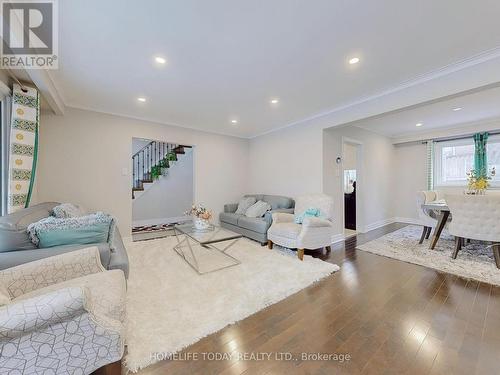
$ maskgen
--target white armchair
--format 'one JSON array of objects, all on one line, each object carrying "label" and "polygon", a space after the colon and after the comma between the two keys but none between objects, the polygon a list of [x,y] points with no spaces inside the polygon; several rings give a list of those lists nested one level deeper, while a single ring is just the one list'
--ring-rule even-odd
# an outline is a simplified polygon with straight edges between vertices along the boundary
[{"label": "white armchair", "polygon": [[295,213],[300,214],[309,208],[316,208],[320,210],[321,218],[313,217],[305,217],[302,224],[296,224],[294,218],[294,214],[282,213],[277,213],[273,214],[273,222],[268,231],[268,246],[272,250],[273,243],[287,248],[298,249],[298,258],[303,261],[304,249],[316,249],[325,247],[329,251],[334,230],[332,221],[333,215],[333,199],[326,195],[320,194],[297,197],[295,205]]},{"label": "white armchair", "polygon": [[470,239],[491,242],[497,268],[500,268],[500,194],[475,195],[455,194],[449,194],[445,198],[453,218],[449,225],[449,231],[456,239],[456,243],[452,258],[456,258],[464,243],[464,239]]},{"label": "white armchair", "polygon": [[106,271],[101,264],[98,247],[92,247],[24,264],[0,272],[0,368],[9,373],[75,373],[88,374],[104,366],[119,372],[119,362],[123,354],[124,342],[125,297],[126,287],[123,271],[119,270]]},{"label": "white armchair", "polygon": [[422,207],[422,205],[432,202],[437,201],[442,199],[440,192],[436,191],[418,191],[416,199],[417,209],[417,213],[419,221],[422,225],[423,229],[419,244],[423,243],[424,239],[428,239],[431,233],[432,229],[436,227],[438,222],[437,214],[433,210],[429,210]]}]

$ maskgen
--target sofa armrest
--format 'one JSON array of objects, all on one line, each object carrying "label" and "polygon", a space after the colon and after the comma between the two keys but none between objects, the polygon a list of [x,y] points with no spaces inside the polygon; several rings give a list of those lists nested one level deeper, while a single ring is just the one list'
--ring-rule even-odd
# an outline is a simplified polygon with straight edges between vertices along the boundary
[{"label": "sofa armrest", "polygon": [[316,217],[305,217],[302,224],[304,228],[323,227],[332,227],[332,222],[326,219],[324,219]]},{"label": "sofa armrest", "polygon": [[121,269],[124,273],[126,278],[128,278],[129,272],[129,261],[127,252],[125,247],[120,233],[117,226],[116,228],[112,244],[112,249],[108,268],[109,270],[116,269]]},{"label": "sofa armrest", "polygon": [[0,307],[0,338],[12,339],[24,335],[28,333],[37,331],[54,324],[71,319],[82,314],[86,311],[85,307],[87,299],[86,292],[83,287],[66,287],[46,294],[16,301]]},{"label": "sofa armrest", "polygon": [[238,203],[229,203],[224,205],[224,212],[227,213],[235,213],[237,209],[238,205]]},{"label": "sofa armrest", "polygon": [[288,208],[290,209],[276,209],[266,212],[264,216],[265,221],[270,225],[272,224],[273,220],[272,216],[276,213],[287,213],[292,214],[294,213],[294,209],[292,208]]},{"label": "sofa armrest", "polygon": [[44,287],[79,277],[104,271],[105,269],[101,263],[99,252],[97,247],[94,246],[83,249],[27,263],[0,271],[0,282],[8,291],[11,298],[15,298],[19,296]]},{"label": "sofa armrest", "polygon": [[288,222],[293,222],[294,220],[294,215],[290,213],[289,213],[275,212],[277,213],[273,213],[272,216],[273,223]]}]

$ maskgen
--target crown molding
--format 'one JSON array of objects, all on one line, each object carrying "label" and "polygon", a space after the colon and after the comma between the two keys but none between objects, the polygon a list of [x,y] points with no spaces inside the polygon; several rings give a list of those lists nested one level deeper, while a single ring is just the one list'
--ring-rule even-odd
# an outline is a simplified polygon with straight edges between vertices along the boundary
[{"label": "crown molding", "polygon": [[[470,57],[418,76],[394,86],[381,91],[375,94],[366,96],[359,99],[340,106],[335,107],[287,124],[278,128],[261,133],[250,138],[252,139],[288,128],[315,120],[346,110],[351,109],[362,104],[365,104],[402,91],[434,80],[489,61],[500,58],[500,47],[496,47]],[[363,118],[356,120],[357,121]]]}]

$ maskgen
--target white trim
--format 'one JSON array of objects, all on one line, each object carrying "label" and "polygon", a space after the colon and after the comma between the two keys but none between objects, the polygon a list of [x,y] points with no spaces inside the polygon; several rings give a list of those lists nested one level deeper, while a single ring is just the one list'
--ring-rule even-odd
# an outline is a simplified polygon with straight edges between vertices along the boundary
[{"label": "white trim", "polygon": [[422,225],[419,219],[417,218],[394,217],[393,220],[394,222],[401,223],[417,225]]},{"label": "white trim", "polygon": [[336,234],[332,236],[331,241],[332,244],[344,241],[345,239],[345,235],[343,234]]},{"label": "white trim", "polygon": [[134,227],[139,226],[144,226],[160,224],[167,224],[180,222],[187,221],[191,219],[189,216],[178,216],[180,217],[161,218],[142,220],[137,220],[132,222],[132,226]]},{"label": "white trim", "polygon": [[383,227],[383,226],[391,224],[395,222],[395,218],[388,218],[390,219],[385,219],[374,222],[364,226],[363,230],[360,229],[359,232],[364,233],[369,232],[369,231]]}]

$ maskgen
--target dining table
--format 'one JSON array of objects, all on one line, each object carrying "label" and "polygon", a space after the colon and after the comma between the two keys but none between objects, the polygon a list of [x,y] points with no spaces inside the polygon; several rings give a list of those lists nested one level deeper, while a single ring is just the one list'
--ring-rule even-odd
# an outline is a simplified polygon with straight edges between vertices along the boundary
[{"label": "dining table", "polygon": [[430,202],[421,205],[424,209],[436,211],[438,215],[438,222],[436,226],[430,243],[429,248],[433,250],[435,248],[443,230],[450,216],[450,210],[445,200],[438,200]]}]

